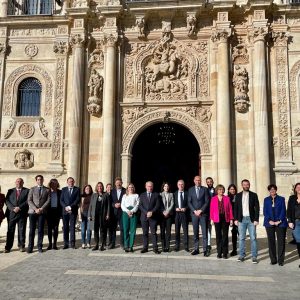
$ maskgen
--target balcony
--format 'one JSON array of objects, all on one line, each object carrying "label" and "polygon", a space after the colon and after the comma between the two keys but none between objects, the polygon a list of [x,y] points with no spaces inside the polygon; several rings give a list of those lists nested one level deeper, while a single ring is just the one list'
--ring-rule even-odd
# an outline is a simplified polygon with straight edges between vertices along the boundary
[{"label": "balcony", "polygon": [[55,15],[60,14],[62,7],[62,0],[9,0],[8,3],[8,8],[7,15],[10,16],[16,16],[20,15],[24,16],[24,15],[28,16],[41,15]]}]

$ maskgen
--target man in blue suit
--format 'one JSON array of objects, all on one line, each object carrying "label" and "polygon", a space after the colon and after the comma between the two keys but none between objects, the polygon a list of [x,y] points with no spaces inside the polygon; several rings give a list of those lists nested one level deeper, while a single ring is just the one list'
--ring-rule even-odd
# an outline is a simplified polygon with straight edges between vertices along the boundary
[{"label": "man in blue suit", "polygon": [[190,209],[191,213],[193,227],[194,237],[194,249],[191,253],[191,255],[199,255],[199,224],[201,227],[203,242],[203,246],[204,256],[209,256],[209,253],[207,251],[207,221],[208,215],[207,215],[210,198],[209,193],[207,188],[201,185],[201,180],[200,176],[195,176],[194,179],[195,186],[191,187],[188,192],[188,205]]},{"label": "man in blue suit", "polygon": [[78,206],[80,202],[80,189],[74,185],[76,180],[70,176],[67,180],[67,187],[62,188],[60,201],[62,208],[63,212],[63,221],[64,241],[64,245],[63,249],[67,249],[69,246],[69,232],[70,235],[71,248],[75,249],[75,228],[78,211]]}]

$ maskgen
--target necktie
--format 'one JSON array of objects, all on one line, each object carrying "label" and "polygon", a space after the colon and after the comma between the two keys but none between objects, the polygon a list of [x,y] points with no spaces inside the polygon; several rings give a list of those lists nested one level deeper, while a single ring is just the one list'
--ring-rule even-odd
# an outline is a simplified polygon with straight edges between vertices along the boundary
[{"label": "necktie", "polygon": [[42,187],[39,187],[39,196],[41,196],[42,192]]},{"label": "necktie", "polygon": [[179,208],[182,208],[183,198],[183,192],[180,192],[180,197]]},{"label": "necktie", "polygon": [[69,195],[71,198],[72,192],[72,188],[69,188]]},{"label": "necktie", "polygon": [[148,197],[149,203],[151,198],[151,193],[148,193]]},{"label": "necktie", "polygon": [[16,192],[16,201],[18,205],[19,199],[19,195],[20,197],[21,190],[17,189]]},{"label": "necktie", "polygon": [[196,191],[197,199],[199,199],[199,187],[196,187]]}]

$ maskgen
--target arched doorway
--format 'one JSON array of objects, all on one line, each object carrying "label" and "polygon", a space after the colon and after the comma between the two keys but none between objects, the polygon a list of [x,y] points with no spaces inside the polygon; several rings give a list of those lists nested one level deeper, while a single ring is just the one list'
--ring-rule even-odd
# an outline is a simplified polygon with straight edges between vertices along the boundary
[{"label": "arched doorway", "polygon": [[136,187],[138,193],[144,192],[144,185],[147,180],[153,181],[155,189],[158,192],[163,181],[169,181],[172,187],[172,191],[176,189],[176,183],[178,179],[184,179],[187,187],[193,185],[193,178],[196,174],[200,174],[200,150],[199,145],[193,134],[185,127],[176,123],[165,123],[161,122],[148,127],[140,133],[133,145],[132,153],[131,178]]}]

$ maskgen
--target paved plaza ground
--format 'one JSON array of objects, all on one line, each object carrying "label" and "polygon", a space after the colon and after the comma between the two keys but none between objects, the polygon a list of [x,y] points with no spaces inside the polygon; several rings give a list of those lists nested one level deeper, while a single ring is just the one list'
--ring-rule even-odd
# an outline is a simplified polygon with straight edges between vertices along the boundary
[{"label": "paved plaza ground", "polygon": [[[134,253],[126,254],[119,248],[102,252],[85,249],[50,250],[39,254],[35,250],[33,254],[22,253],[17,250],[15,241],[13,252],[7,254],[3,253],[5,244],[6,224],[6,219],[0,227],[0,299],[6,300],[13,299],[145,299],[287,299],[300,299],[300,274],[299,261],[295,245],[287,245],[286,261],[283,267],[270,265],[264,229],[260,224],[258,229],[259,261],[258,265],[252,265],[250,257],[244,263],[236,262],[236,257],[227,259],[217,259],[215,247],[211,256],[207,258],[202,255],[192,256],[184,251],[165,253],[157,255],[152,252],[145,254],[140,254],[141,244],[141,230],[139,229]],[[81,246],[79,231],[76,235],[78,248]],[[193,247],[191,226],[189,230],[190,240],[190,246]],[[62,235],[60,231],[60,249],[62,246]],[[47,246],[46,235],[44,241],[44,250]],[[250,249],[248,240],[247,249]]]}]

